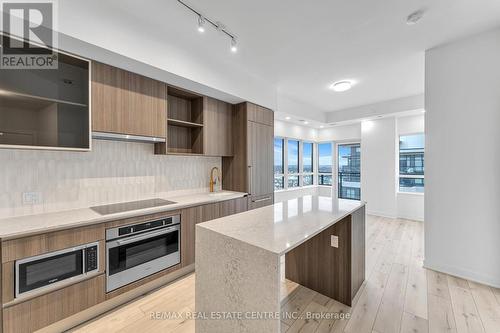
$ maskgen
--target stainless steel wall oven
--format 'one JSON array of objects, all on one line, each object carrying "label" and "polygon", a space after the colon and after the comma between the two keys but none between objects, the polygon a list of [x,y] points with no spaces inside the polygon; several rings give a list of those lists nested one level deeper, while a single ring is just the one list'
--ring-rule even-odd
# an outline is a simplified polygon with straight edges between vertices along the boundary
[{"label": "stainless steel wall oven", "polygon": [[180,215],[175,215],[170,217],[137,224],[114,228],[106,230],[106,291],[109,292],[145,277],[180,263]]}]

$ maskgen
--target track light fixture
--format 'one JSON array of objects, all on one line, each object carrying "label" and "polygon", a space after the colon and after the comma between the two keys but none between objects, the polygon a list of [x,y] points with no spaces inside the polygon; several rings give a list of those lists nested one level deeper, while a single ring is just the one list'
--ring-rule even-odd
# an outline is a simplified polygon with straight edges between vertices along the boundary
[{"label": "track light fixture", "polygon": [[203,16],[199,15],[198,20],[198,31],[201,33],[205,32],[205,18],[204,20]]},{"label": "track light fixture", "polygon": [[231,40],[231,52],[236,53],[238,49],[237,44],[237,40],[233,37]]},{"label": "track light fixture", "polygon": [[198,21],[198,31],[201,33],[205,32],[205,27],[209,25],[218,31],[230,38],[230,49],[232,53],[236,53],[238,50],[238,45],[237,36],[231,32],[229,30],[222,22],[211,19],[204,15],[193,7],[183,0],[177,0],[178,2],[193,13],[197,15]]}]

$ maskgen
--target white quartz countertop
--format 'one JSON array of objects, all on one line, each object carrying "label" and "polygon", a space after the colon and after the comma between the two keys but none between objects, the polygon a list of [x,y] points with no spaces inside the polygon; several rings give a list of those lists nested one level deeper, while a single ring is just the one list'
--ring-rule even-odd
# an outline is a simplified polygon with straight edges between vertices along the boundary
[{"label": "white quartz countertop", "polygon": [[105,215],[101,215],[90,208],[77,209],[44,214],[30,215],[0,219],[0,237],[2,240],[23,237],[36,234],[100,223],[132,217],[150,214],[165,212],[211,203],[219,202],[244,197],[247,193],[227,191],[221,191],[214,193],[197,193],[188,195],[176,196],[160,195],[153,197],[175,202],[175,204],[164,206],[135,210],[113,214]]},{"label": "white quartz countertop", "polygon": [[309,195],[277,203],[273,205],[237,214],[198,224],[196,228],[204,228],[222,234],[226,236],[269,251],[278,255],[282,255],[364,206],[364,202],[334,199],[327,197]]}]

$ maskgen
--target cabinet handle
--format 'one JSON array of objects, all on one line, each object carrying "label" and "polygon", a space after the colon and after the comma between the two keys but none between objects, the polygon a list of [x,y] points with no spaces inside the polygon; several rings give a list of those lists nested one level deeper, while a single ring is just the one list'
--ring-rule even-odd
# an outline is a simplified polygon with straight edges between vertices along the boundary
[{"label": "cabinet handle", "polygon": [[256,200],[252,200],[252,202],[256,203],[265,201],[270,200],[271,200],[271,197],[267,197],[259,199]]},{"label": "cabinet handle", "polygon": [[248,167],[248,189],[250,196],[252,193],[252,169],[251,171],[252,166],[250,164]]}]

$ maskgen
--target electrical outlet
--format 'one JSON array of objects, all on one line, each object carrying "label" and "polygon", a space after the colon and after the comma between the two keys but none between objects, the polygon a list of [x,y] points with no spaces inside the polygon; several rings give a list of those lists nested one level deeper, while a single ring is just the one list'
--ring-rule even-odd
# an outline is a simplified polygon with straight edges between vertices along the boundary
[{"label": "electrical outlet", "polygon": [[22,199],[23,201],[23,205],[32,205],[41,204],[42,202],[42,196],[41,192],[24,192],[23,195]]},{"label": "electrical outlet", "polygon": [[338,248],[339,246],[339,237],[337,236],[331,235],[331,246],[335,248]]}]

